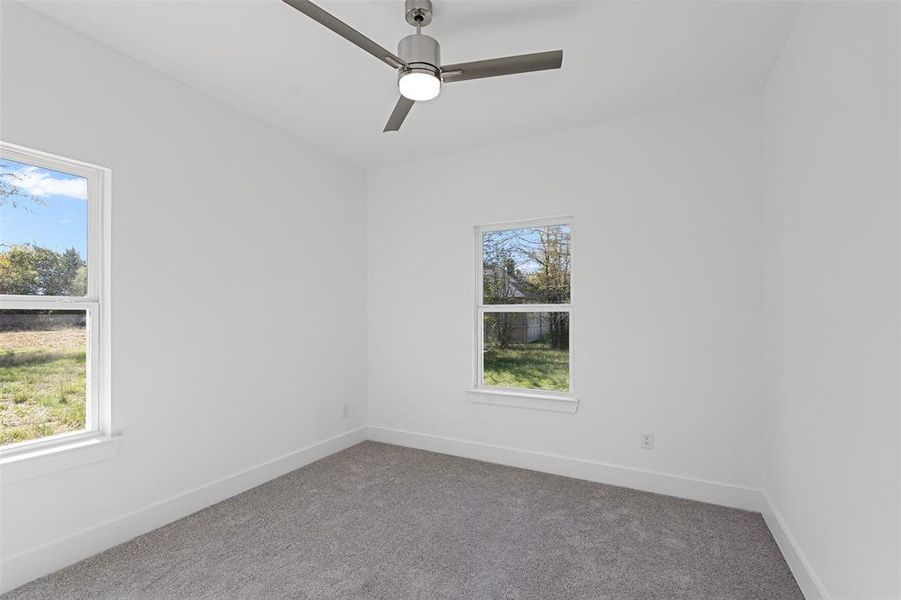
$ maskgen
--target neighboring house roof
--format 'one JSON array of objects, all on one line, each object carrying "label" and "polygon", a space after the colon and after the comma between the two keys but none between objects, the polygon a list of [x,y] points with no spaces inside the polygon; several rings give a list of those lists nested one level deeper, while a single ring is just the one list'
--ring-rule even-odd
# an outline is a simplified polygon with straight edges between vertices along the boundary
[{"label": "neighboring house roof", "polygon": [[540,298],[536,290],[526,281],[517,275],[513,274],[507,272],[497,265],[485,267],[483,271],[484,277],[491,279],[502,284],[503,288],[503,297],[519,300],[538,300]]}]

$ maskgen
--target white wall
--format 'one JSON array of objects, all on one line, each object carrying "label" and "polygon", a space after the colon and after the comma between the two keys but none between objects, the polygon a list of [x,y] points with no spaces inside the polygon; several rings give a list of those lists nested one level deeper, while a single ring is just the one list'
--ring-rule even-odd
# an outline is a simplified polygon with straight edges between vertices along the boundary
[{"label": "white wall", "polygon": [[[114,426],[125,436],[116,458],[54,475],[2,486],[0,557],[7,559],[337,434],[365,424],[365,177],[360,171],[69,30],[16,3],[2,1],[2,139],[112,168],[112,308]],[[342,418],[343,403],[351,403],[352,417]]]},{"label": "white wall", "polygon": [[[2,78],[0,135],[5,140],[113,168],[113,315],[115,424],[125,437],[119,454],[111,460],[0,489],[0,559],[14,559],[107,521],[366,423],[367,293],[369,419],[371,425],[563,456],[737,486],[765,488],[826,595],[836,598],[892,597],[898,593],[899,350],[898,75],[897,5],[815,4],[804,7],[763,98],[744,98],[667,111],[374,171],[368,177],[368,228],[362,173],[9,1],[2,3]],[[575,379],[582,405],[575,415],[474,404],[464,391],[472,382],[473,225],[562,214],[575,215]],[[639,433],[654,431],[656,450],[640,450]],[[352,418],[340,418],[343,402],[351,402]],[[315,267],[326,247],[330,263]]]},{"label": "white wall", "polygon": [[[668,111],[373,171],[369,175],[369,412],[371,425],[523,449],[757,488],[763,479],[760,467],[760,224],[761,112],[758,98],[744,98]],[[474,287],[474,225],[557,215],[574,215],[574,376],[581,405],[576,415],[471,403],[464,389],[472,384]],[[644,430],[656,433],[656,449],[642,450],[639,437]]]},{"label": "white wall", "polygon": [[765,90],[767,177],[765,212],[766,249],[765,270],[767,383],[766,490],[829,598],[898,598],[901,560],[899,553],[899,397],[899,275],[901,267],[898,170],[899,98],[898,3],[847,2],[805,4]]}]

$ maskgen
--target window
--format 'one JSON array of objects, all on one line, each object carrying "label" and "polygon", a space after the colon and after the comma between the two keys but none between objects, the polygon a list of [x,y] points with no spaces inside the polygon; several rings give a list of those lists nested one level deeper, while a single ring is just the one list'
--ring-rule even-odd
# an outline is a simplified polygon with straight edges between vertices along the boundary
[{"label": "window", "polygon": [[476,378],[474,391],[537,397],[573,397],[572,358],[570,350],[570,330],[572,319],[571,274],[572,248],[572,224],[570,219],[550,219],[509,224],[478,227],[476,231],[478,255],[476,325]]},{"label": "window", "polygon": [[10,145],[0,143],[0,455],[10,455],[25,450],[109,433],[108,382],[104,360],[108,336],[106,324],[108,285],[104,277],[105,232],[103,206],[109,180],[108,170]]}]

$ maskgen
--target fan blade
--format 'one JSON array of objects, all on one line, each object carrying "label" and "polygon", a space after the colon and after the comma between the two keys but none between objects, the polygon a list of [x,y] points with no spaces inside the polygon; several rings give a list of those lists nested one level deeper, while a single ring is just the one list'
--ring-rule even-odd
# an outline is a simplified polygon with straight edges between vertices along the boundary
[{"label": "fan blade", "polygon": [[403,96],[401,96],[398,101],[383,131],[383,132],[398,131],[415,102]]},{"label": "fan blade", "polygon": [[560,68],[562,64],[563,50],[551,51],[456,64],[441,66],[442,76],[445,83],[449,83],[474,79],[507,75]]},{"label": "fan blade", "polygon": [[307,0],[282,0],[287,4],[321,24],[366,51],[395,69],[406,65],[406,63],[394,54],[311,2]]}]

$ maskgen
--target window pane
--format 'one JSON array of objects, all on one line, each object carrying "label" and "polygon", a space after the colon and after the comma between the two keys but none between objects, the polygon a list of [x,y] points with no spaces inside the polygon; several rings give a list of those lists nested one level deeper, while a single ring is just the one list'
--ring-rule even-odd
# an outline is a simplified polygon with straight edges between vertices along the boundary
[{"label": "window pane", "polygon": [[483,232],[482,240],[483,262],[483,304],[501,304],[570,303],[570,265],[571,227],[567,225],[546,226]]},{"label": "window pane", "polygon": [[0,446],[86,428],[86,310],[0,310]]},{"label": "window pane", "polygon": [[84,296],[87,290],[87,234],[88,224],[87,180],[82,177],[0,158],[0,294]]},{"label": "window pane", "polygon": [[483,379],[481,384],[498,387],[542,390],[569,391],[569,314],[564,312],[542,312],[512,313],[484,313]]}]

